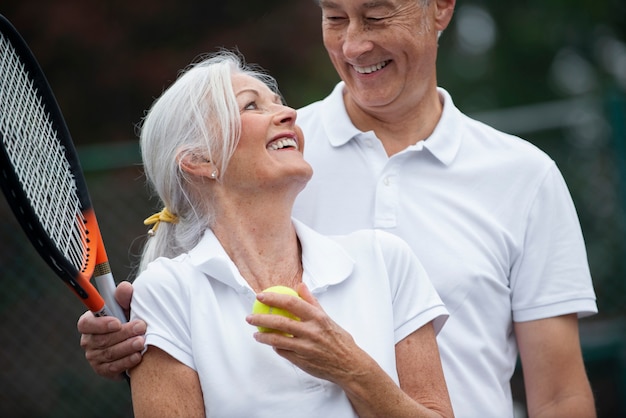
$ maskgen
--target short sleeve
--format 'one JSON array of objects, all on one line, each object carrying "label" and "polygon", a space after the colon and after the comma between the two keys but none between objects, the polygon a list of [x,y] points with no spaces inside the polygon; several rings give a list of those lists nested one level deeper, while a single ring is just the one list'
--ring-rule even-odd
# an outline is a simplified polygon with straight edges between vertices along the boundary
[{"label": "short sleeve", "polygon": [[564,180],[556,165],[552,164],[544,179],[540,184],[528,212],[524,238],[523,250],[519,259],[515,261],[511,274],[512,308],[514,321],[528,321],[572,313],[576,313],[581,317],[590,315],[597,312],[595,299],[583,236],[574,205]]},{"label": "short sleeve", "polygon": [[151,345],[158,347],[189,367],[195,369],[192,353],[189,306],[185,301],[185,294],[186,290],[176,277],[180,277],[185,266],[168,259],[159,259],[149,265],[147,269],[139,275],[133,284],[134,289],[131,307],[131,319],[142,319],[147,323],[146,340],[146,346]]},{"label": "short sleeve", "polygon": [[387,268],[390,283],[394,315],[396,343],[400,341],[427,323],[432,321],[436,334],[441,330],[449,315],[441,299],[436,291],[420,261],[405,241],[394,235],[378,230],[376,234],[382,249]]}]

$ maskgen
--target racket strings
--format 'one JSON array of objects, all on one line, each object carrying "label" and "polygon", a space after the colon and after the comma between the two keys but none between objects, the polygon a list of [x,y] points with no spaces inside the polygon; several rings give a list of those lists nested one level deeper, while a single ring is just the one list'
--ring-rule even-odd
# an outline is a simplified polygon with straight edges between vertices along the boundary
[{"label": "racket strings", "polygon": [[0,124],[0,130],[4,147],[12,162],[14,170],[39,221],[59,250],[78,270],[82,270],[86,262],[85,251],[87,239],[86,222],[81,210],[81,206],[74,177],[63,146],[53,125],[52,119],[28,71],[11,44],[5,37],[0,36]]}]

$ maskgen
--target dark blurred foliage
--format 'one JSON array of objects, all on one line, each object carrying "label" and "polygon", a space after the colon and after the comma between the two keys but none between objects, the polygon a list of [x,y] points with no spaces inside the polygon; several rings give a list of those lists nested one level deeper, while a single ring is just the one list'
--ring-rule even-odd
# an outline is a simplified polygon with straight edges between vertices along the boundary
[{"label": "dark blurred foliage", "polygon": [[[568,96],[556,87],[550,76],[550,71],[561,51],[575,51],[592,67],[597,78],[596,93],[602,93],[603,89],[613,87],[614,76],[608,73],[602,56],[605,39],[626,40],[626,3],[622,0],[530,0],[513,1],[485,0],[466,1],[461,0],[457,3],[456,25],[465,8],[475,6],[483,8],[490,13],[495,25],[495,44],[486,52],[479,54],[468,53],[459,47],[459,40],[454,33],[443,34],[439,64],[440,84],[452,91],[457,104],[466,111],[503,108],[558,99]],[[626,64],[622,64],[622,71],[626,75]],[[478,31],[485,29],[478,27]]]},{"label": "dark blurred foliage", "polygon": [[134,127],[155,97],[175,79],[178,71],[202,54],[222,48],[238,48],[249,62],[260,64],[278,78],[289,102],[298,107],[314,98],[312,91],[324,92],[336,77],[326,58],[321,42],[319,10],[313,1],[271,0],[261,2],[237,0],[221,1],[169,1],[33,0],[4,0],[0,10],[17,28],[30,46],[40,63],[56,95],[76,144],[82,144],[135,139]]},{"label": "dark blurred foliage", "polygon": [[[148,1],[144,0],[4,0],[0,12],[10,19],[23,35],[39,60],[57,96],[77,144],[127,140],[135,138],[133,127],[153,100],[175,77],[178,71],[199,55],[222,47],[239,49],[249,61],[260,64],[276,77],[289,104],[298,107],[324,96],[337,80],[321,43],[320,10],[313,0]],[[458,105],[466,111],[506,107],[555,99],[563,95],[550,83],[549,70],[558,52],[565,47],[576,50],[597,68],[598,40],[607,34],[621,40],[626,39],[626,3],[622,0],[529,0],[510,2],[495,0],[458,0],[457,15],[468,6],[488,11],[493,21],[494,35],[493,45],[479,52],[463,49],[455,20],[441,39],[439,72],[440,84],[450,90]],[[475,27],[476,32],[484,31],[485,27]],[[607,74],[599,74],[603,81]]]}]

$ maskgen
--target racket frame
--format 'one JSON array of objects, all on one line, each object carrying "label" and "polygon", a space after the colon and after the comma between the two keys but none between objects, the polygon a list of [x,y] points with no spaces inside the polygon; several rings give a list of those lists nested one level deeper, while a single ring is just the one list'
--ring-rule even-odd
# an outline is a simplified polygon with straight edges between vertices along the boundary
[{"label": "racket frame", "polygon": [[[39,64],[26,43],[14,27],[4,16],[0,15],[0,33],[11,45],[27,72],[39,96],[63,150],[65,158],[69,165],[85,225],[84,256],[83,266],[79,269],[63,255],[42,225],[19,179],[10,156],[4,145],[5,134],[0,129],[0,138],[3,144],[0,148],[0,187],[3,191],[7,201],[24,232],[41,257],[49,266],[96,316],[114,316],[126,323],[125,314],[114,298],[115,285],[99,228],[91,202],[79,158],[74,146],[70,133],[51,88]],[[92,275],[98,287],[94,287],[91,282]]]}]

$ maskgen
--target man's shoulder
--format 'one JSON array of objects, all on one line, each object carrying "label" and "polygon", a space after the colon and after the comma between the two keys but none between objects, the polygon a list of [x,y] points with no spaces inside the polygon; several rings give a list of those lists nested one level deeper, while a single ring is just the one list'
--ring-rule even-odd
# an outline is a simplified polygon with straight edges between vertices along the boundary
[{"label": "man's shoulder", "polygon": [[321,111],[323,104],[324,99],[321,99],[302,107],[297,110],[297,121],[299,125],[307,124],[314,120],[319,120],[321,117]]},{"label": "man's shoulder", "polygon": [[322,109],[327,108],[335,108],[343,105],[342,93],[343,87],[343,82],[339,82],[328,95],[322,98],[302,107],[297,110],[298,114],[298,120],[299,124],[303,124],[313,120],[318,121],[322,118]]},{"label": "man's shoulder", "polygon": [[509,155],[515,160],[527,163],[528,159],[536,161],[543,164],[549,163],[551,159],[546,153],[533,143],[522,137],[504,131],[472,116],[461,114],[465,134],[465,138],[475,145],[481,146],[489,150],[491,154],[501,153],[505,155]]}]

